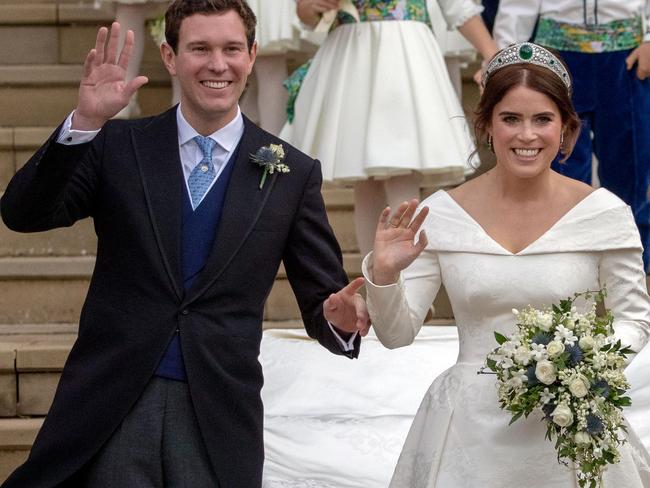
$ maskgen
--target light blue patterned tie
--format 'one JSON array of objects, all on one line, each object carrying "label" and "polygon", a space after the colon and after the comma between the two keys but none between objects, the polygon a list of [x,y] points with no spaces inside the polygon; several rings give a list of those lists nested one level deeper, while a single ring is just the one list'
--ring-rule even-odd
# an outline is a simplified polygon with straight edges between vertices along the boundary
[{"label": "light blue patterned tie", "polygon": [[217,142],[208,137],[197,136],[193,138],[200,148],[203,154],[203,159],[195,167],[192,171],[188,179],[188,183],[193,209],[197,208],[215,177],[215,169],[212,160],[212,152]]}]

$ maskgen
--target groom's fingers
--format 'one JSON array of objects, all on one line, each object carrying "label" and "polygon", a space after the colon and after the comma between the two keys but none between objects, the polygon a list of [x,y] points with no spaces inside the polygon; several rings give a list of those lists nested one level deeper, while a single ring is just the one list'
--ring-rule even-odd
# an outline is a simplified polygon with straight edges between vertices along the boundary
[{"label": "groom's fingers", "polygon": [[117,63],[120,67],[126,71],[134,45],[134,32],[131,30],[127,30],[125,37],[125,41],[122,49],[120,53],[118,58]]},{"label": "groom's fingers", "polygon": [[107,48],[105,57],[104,62],[111,64],[117,64],[117,56],[118,44],[120,32],[120,24],[117,22],[113,22],[111,26]]},{"label": "groom's fingers", "polygon": [[105,45],[108,33],[108,29],[105,27],[101,27],[98,31],[96,39],[96,43],[94,49],[96,53],[93,59],[94,65],[98,66],[102,64],[104,60]]},{"label": "groom's fingers", "polygon": [[369,322],[370,322],[366,304],[364,299],[359,295],[355,295],[354,300],[356,315],[357,319],[356,323],[356,327],[363,338],[366,336],[369,330]]},{"label": "groom's fingers", "polygon": [[339,292],[350,297],[353,297],[361,287],[365,284],[365,280],[362,276],[352,281],[345,287]]},{"label": "groom's fingers", "polygon": [[326,314],[328,313],[333,313],[340,308],[343,302],[341,298],[337,294],[333,293],[325,301],[324,306]]},{"label": "groom's fingers", "polygon": [[92,49],[88,54],[84,62],[83,69],[83,78],[86,78],[90,76],[93,70],[97,56],[97,52],[96,49]]},{"label": "groom's fingers", "polygon": [[147,77],[143,76],[138,76],[132,80],[126,85],[125,90],[127,97],[130,99],[133,94],[141,87],[149,81]]}]

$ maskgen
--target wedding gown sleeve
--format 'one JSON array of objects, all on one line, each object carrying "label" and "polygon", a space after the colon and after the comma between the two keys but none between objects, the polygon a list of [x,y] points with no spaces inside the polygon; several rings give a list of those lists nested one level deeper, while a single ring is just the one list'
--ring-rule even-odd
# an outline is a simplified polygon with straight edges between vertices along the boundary
[{"label": "wedding gown sleeve", "polygon": [[377,336],[384,346],[391,349],[408,345],[412,343],[419,331],[441,285],[441,276],[437,253],[427,248],[407,269],[403,270],[397,283],[384,286],[373,284],[373,252],[369,253],[364,260],[362,266],[363,274],[366,279],[367,303],[371,320]]},{"label": "wedding gown sleeve", "polygon": [[646,277],[643,268],[641,254],[638,249],[617,249],[603,252],[599,270],[600,281],[601,287],[606,287],[607,293],[605,304],[612,312],[614,316],[614,326],[616,337],[621,340],[622,344],[630,346],[635,352],[639,352],[647,343],[650,338],[650,300],[647,293]]}]

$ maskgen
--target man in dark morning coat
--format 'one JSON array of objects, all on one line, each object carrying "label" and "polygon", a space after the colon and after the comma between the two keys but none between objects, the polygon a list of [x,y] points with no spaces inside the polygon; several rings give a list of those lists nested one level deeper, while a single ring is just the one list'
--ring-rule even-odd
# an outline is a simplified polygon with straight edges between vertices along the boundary
[{"label": "man in dark morning coat", "polygon": [[[282,260],[299,305],[307,332],[333,353],[356,357],[369,324],[364,302],[356,292],[363,283],[362,278],[347,285],[339,248],[328,222],[320,190],[320,164],[243,118],[237,104],[255,60],[255,18],[244,0],[176,0],[166,13],[166,43],[160,48],[166,68],[179,80],[182,92],[180,105],[160,115],[135,121],[109,120],[148,79],[141,76],[127,82],[124,78],[134,40],[130,30],[118,55],[119,24],[99,29],[95,47],[86,58],[76,109],[12,180],[1,202],[2,218],[14,231],[31,232],[72,225],[77,220],[92,216],[98,238],[96,265],[80,320],[78,338],[67,360],[54,402],[26,463],[15,471],[3,486],[9,488],[90,487],[95,488],[174,487],[260,488],[263,459],[262,369],[258,361],[264,304]],[[251,159],[255,153],[275,166],[272,174]]]}]

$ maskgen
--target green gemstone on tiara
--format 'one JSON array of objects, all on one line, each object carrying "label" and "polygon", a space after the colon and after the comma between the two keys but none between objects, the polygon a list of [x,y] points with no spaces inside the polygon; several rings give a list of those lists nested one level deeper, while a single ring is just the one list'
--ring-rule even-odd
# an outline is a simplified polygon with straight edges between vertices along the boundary
[{"label": "green gemstone on tiara", "polygon": [[520,47],[519,52],[519,57],[523,60],[527,61],[531,59],[533,56],[533,48],[528,44],[524,44]]},{"label": "green gemstone on tiara", "polygon": [[566,68],[558,58],[550,51],[542,46],[528,42],[511,45],[499,52],[487,65],[483,71],[482,80],[482,86],[485,87],[486,83],[493,73],[507,66],[517,64],[534,64],[545,68],[551,71],[560,78],[565,85],[568,91],[571,92],[571,80]]}]

